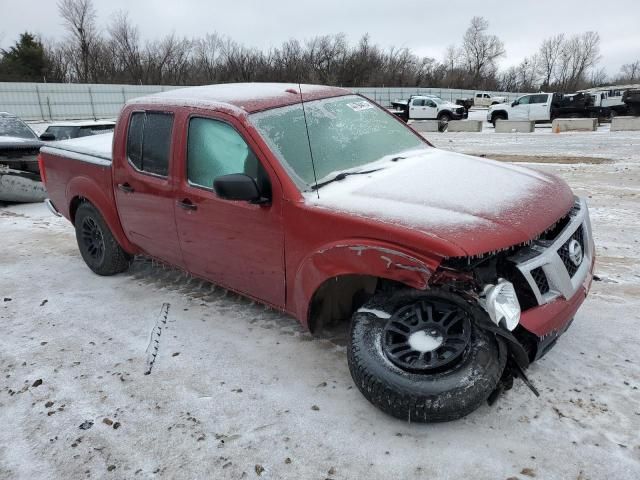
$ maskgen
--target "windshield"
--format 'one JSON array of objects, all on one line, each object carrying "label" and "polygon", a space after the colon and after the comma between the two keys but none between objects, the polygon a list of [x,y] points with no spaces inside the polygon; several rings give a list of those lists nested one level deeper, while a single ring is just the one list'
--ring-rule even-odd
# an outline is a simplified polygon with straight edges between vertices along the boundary
[{"label": "windshield", "polygon": [[10,117],[0,116],[0,136],[9,137],[15,137],[25,139],[37,139],[36,134],[22,121],[15,117]]},{"label": "windshield", "polygon": [[[424,142],[410,130],[372,103],[361,97],[351,95],[340,97],[304,102],[313,157],[318,181],[334,173],[355,169],[390,155],[426,146]],[[301,104],[297,104],[252,114],[250,119],[283,164],[291,173],[297,184],[304,189],[309,189],[314,183],[314,176],[302,108]]]}]

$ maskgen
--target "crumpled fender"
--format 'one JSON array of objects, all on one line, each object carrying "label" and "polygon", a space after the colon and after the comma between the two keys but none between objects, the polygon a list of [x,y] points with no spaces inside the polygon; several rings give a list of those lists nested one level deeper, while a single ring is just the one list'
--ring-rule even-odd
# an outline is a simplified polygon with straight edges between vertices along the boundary
[{"label": "crumpled fender", "polygon": [[[83,197],[98,209],[108,226],[113,235],[124,250],[131,254],[136,253],[140,250],[129,242],[120,223],[115,204],[115,200],[104,193],[104,189],[91,178],[84,176],[79,176],[74,178],[67,184],[66,199],[72,199],[79,197]],[[70,204],[68,206],[68,218],[71,219]]]},{"label": "crumpled fender", "polygon": [[410,287],[422,290],[426,289],[431,276],[440,263],[441,258],[418,258],[390,243],[359,239],[353,239],[329,244],[308,255],[300,264],[295,275],[293,298],[297,318],[307,327],[310,303],[316,290],[328,279],[344,275],[368,275],[398,281]]}]

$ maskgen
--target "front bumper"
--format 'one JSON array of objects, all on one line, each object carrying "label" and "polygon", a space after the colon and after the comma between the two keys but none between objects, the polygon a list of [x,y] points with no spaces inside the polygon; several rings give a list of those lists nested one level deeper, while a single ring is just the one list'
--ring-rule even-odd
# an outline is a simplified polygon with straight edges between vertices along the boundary
[{"label": "front bumper", "polygon": [[[554,238],[535,241],[512,258],[534,296],[538,304],[521,313],[520,325],[538,338],[538,357],[542,350],[547,351],[558,336],[567,329],[577,311],[584,301],[591,285],[595,261],[595,250],[587,205],[585,199],[577,199],[573,208],[569,214],[568,222]],[[572,242],[581,246],[583,260],[576,265],[569,254],[569,246]]]}]

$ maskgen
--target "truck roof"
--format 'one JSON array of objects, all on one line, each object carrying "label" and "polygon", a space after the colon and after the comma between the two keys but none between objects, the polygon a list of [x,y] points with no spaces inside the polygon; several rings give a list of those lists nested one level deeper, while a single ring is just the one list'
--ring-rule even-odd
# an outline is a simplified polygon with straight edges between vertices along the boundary
[{"label": "truck roof", "polygon": [[[201,107],[224,107],[241,110],[250,113],[300,103],[299,85],[292,83],[228,83],[175,89],[134,99],[127,103],[132,104],[156,104]],[[324,98],[341,96],[354,93],[349,90],[337,87],[302,84],[301,88],[304,101],[309,101]]]}]

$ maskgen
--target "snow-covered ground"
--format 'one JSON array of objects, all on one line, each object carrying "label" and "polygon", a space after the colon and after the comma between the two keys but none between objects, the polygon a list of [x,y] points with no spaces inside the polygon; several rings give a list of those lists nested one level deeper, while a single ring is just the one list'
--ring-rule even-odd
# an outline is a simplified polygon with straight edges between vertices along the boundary
[{"label": "snow-covered ground", "polygon": [[[79,257],[72,228],[66,220],[51,216],[40,204],[0,208],[0,223],[0,478],[146,478],[439,479],[634,479],[640,477],[640,167],[640,134],[553,134],[542,131],[531,136],[504,134],[432,134],[430,138],[439,147],[465,152],[533,157],[541,155],[605,158],[612,162],[575,163],[575,158],[531,165],[564,177],[578,194],[588,196],[597,248],[598,281],[570,329],[547,356],[530,368],[529,376],[542,393],[538,399],[519,381],[493,407],[485,406],[460,421],[433,425],[408,424],[388,417],[369,404],[351,383],[342,336],[316,339],[303,331],[295,320],[168,269],[138,259],[129,273],[107,278],[94,276]],[[151,373],[147,376],[150,338],[160,341]],[[170,304],[165,324],[161,312],[164,303]]]}]

